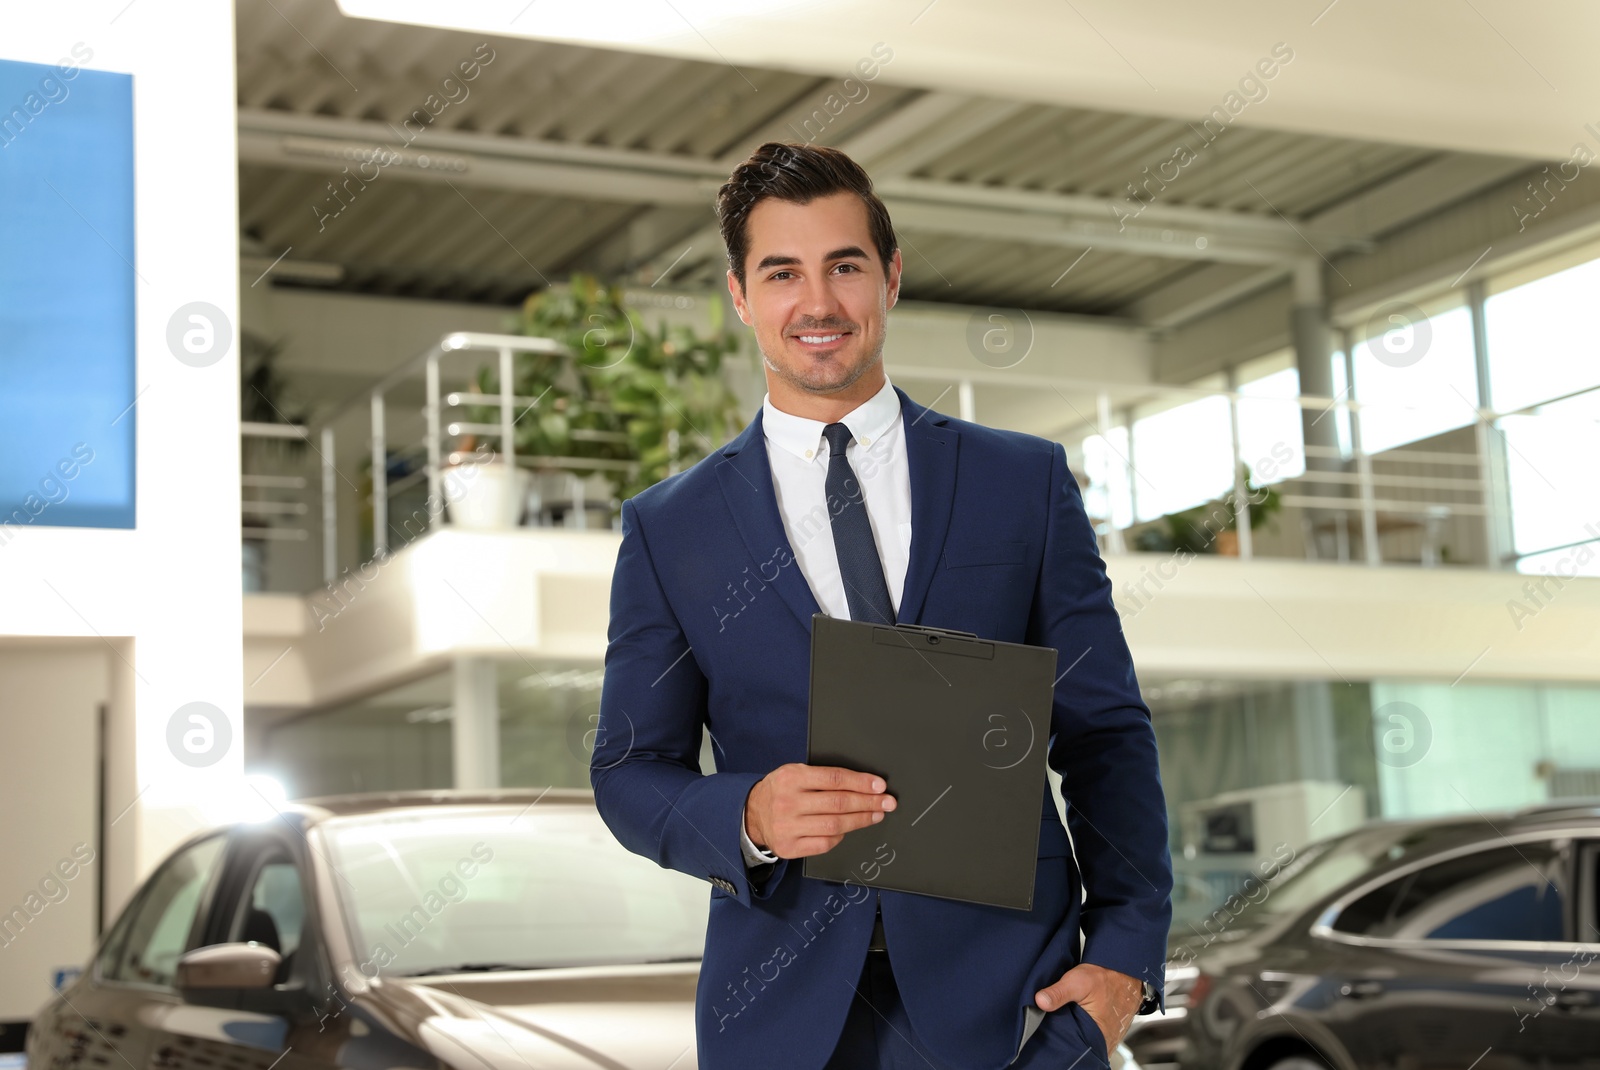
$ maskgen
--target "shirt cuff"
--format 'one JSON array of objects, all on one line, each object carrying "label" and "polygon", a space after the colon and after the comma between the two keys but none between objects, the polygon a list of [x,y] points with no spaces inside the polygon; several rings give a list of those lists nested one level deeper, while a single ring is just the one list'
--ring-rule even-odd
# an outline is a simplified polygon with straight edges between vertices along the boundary
[{"label": "shirt cuff", "polygon": [[774,863],[778,862],[778,856],[770,851],[762,851],[755,846],[741,822],[741,849],[746,867],[751,868],[768,863]]}]

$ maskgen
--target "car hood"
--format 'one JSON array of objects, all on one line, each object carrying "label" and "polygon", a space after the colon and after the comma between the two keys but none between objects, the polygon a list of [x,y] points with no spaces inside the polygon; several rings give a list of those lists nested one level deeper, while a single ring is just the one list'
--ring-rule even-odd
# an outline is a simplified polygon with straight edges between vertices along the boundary
[{"label": "car hood", "polygon": [[389,980],[372,988],[416,1044],[458,1070],[525,1070],[531,1066],[553,1070],[633,1069],[696,1070],[694,1012],[699,963],[603,968],[579,968]]}]

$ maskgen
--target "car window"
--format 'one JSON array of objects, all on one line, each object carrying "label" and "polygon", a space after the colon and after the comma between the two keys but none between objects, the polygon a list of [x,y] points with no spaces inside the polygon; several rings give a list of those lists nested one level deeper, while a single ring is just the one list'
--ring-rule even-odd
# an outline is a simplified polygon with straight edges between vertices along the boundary
[{"label": "car window", "polygon": [[227,937],[230,942],[254,942],[271,948],[279,953],[282,961],[276,979],[281,984],[290,974],[296,953],[300,947],[305,915],[305,903],[300,875],[294,863],[285,857],[268,860],[257,870],[247,894],[240,902]]},{"label": "car window", "polygon": [[202,894],[220,856],[225,837],[217,834],[172,856],[151,879],[131,913],[125,938],[108,944],[110,964],[102,967],[102,977],[108,980],[170,987],[175,977],[177,959],[184,953]]},{"label": "car window", "polygon": [[1564,937],[1565,898],[1561,876],[1562,851],[1551,843],[1508,844],[1442,861],[1397,878],[1356,899],[1342,911],[1332,925],[1335,931],[1399,940],[1458,940],[1561,941]]},{"label": "car window", "polygon": [[1414,831],[1402,826],[1380,825],[1365,827],[1301,847],[1274,869],[1263,870],[1259,888],[1252,880],[1230,901],[1227,908],[1239,927],[1267,924],[1280,918],[1299,914],[1317,902],[1331,897],[1385,860],[1392,861],[1402,858],[1417,845]]},{"label": "car window", "polygon": [[368,976],[412,974],[467,964],[505,964],[532,968],[698,960],[704,947],[710,889],[706,882],[658,865],[623,848],[591,807],[553,806],[443,809],[436,814],[405,813],[332,819],[321,826],[330,846],[327,861],[336,875],[360,969]]}]

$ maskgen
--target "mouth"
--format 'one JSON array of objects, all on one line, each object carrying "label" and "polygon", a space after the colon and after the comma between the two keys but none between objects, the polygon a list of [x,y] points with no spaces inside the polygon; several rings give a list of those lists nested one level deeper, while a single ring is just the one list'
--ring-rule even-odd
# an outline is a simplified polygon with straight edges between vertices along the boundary
[{"label": "mouth", "polygon": [[806,351],[825,352],[839,348],[851,335],[850,331],[834,331],[830,332],[810,332],[793,334],[788,337]]}]

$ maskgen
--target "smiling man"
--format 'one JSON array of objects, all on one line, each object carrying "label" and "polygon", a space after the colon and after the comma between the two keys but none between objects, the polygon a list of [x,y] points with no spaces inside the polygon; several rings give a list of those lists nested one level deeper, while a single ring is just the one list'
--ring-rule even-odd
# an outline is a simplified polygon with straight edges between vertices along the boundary
[{"label": "smiling man", "polygon": [[[1060,443],[954,419],[914,402],[888,379],[881,359],[888,314],[899,296],[902,261],[888,213],[862,169],[837,149],[768,142],[734,171],[717,198],[733,302],[763,354],[768,394],[742,434],[701,462],[624,502],[592,779],[600,812],[625,847],[714,885],[695,1013],[702,1069],[928,1067],[937,1070],[1102,1066],[1138,1011],[1160,1005],[1172,878],[1154,737],[1093,533]],[[897,808],[894,786],[865,771],[806,765],[810,622],[814,613],[887,623],[917,623],[1057,649],[1059,666],[1047,760],[1061,774],[1067,826],[1044,790],[1033,906],[1025,912],[873,887],[892,853],[847,883],[806,878],[791,861],[824,852]],[[698,756],[708,730],[716,771],[703,771]]]}]

